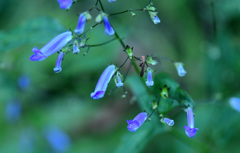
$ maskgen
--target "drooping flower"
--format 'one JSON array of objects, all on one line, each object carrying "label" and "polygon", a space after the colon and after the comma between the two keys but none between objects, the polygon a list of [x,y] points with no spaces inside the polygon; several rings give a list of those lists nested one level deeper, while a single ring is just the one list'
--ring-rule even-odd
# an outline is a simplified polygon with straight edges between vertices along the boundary
[{"label": "drooping flower", "polygon": [[52,149],[56,152],[65,152],[69,149],[70,145],[70,139],[68,135],[60,129],[59,129],[55,127],[52,127],[46,130],[46,134],[45,135],[48,142]]},{"label": "drooping flower", "polygon": [[69,9],[70,8],[72,4],[72,0],[57,0],[60,6],[60,8],[65,9]]},{"label": "drooping flower", "polygon": [[63,57],[63,52],[60,52],[57,59],[55,68],[53,69],[55,72],[56,73],[60,73],[62,71],[61,64]]},{"label": "drooping flower", "polygon": [[123,85],[122,80],[122,76],[119,71],[118,71],[114,78],[115,83],[118,88],[122,87]]},{"label": "drooping flower", "polygon": [[83,12],[79,17],[77,28],[73,31],[78,34],[79,34],[83,32],[85,27],[86,17]]},{"label": "drooping flower", "polygon": [[190,137],[194,137],[197,131],[198,130],[200,130],[198,128],[194,128],[194,115],[191,107],[188,107],[187,110],[187,114],[188,126],[184,126],[186,134]]},{"label": "drooping flower", "polygon": [[76,39],[73,44],[73,54],[78,54],[80,51],[79,47],[78,42]]},{"label": "drooping flower", "polygon": [[150,17],[154,24],[157,24],[161,22],[158,16],[157,17],[158,12],[155,12],[149,11]]},{"label": "drooping flower", "polygon": [[152,69],[148,67],[147,72],[147,78],[146,85],[149,86],[149,87],[154,85],[154,82],[152,78],[152,72],[153,70]]},{"label": "drooping flower", "polygon": [[147,63],[152,65],[156,65],[158,62],[157,61],[152,59],[152,57],[148,56],[147,57]]},{"label": "drooping flower", "polygon": [[170,126],[173,126],[174,124],[174,120],[167,118],[162,118],[161,121],[162,122]]},{"label": "drooping flower", "polygon": [[185,70],[183,67],[183,63],[177,62],[174,63],[176,68],[177,68],[178,74],[181,78],[182,77],[185,76],[187,72]]},{"label": "drooping flower", "polygon": [[127,128],[130,132],[134,132],[146,121],[147,117],[147,113],[143,112],[141,113],[140,113],[132,120],[127,120],[128,125]]},{"label": "drooping flower", "polygon": [[240,99],[236,97],[232,97],[230,100],[230,103],[231,107],[239,112],[240,112]]},{"label": "drooping flower", "polygon": [[96,86],[94,92],[92,92],[90,96],[94,99],[99,99],[103,97],[107,88],[108,84],[110,81],[115,72],[115,65],[109,65],[104,71],[100,77]]},{"label": "drooping flower", "polygon": [[107,16],[104,16],[103,19],[104,24],[105,28],[105,33],[108,35],[113,35],[115,32],[110,23]]},{"label": "drooping flower", "polygon": [[55,37],[53,39],[40,49],[39,49],[36,47],[35,46],[32,50],[34,54],[30,57],[30,60],[33,61],[41,61],[45,59],[49,56],[63,48],[66,44],[72,40],[72,32],[68,31],[63,33],[62,33]]}]

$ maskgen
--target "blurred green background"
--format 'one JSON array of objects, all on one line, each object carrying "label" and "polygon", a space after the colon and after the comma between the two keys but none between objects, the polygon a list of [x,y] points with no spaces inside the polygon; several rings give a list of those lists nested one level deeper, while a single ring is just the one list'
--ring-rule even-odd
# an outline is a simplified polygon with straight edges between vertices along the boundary
[{"label": "blurred green background", "polygon": [[[187,122],[186,115],[183,111],[172,117],[175,121],[175,125],[170,128],[157,121],[146,122],[137,132],[132,133],[127,130],[126,120],[134,118],[139,112],[151,107],[148,101],[144,101],[134,89],[141,88],[141,82],[136,82],[135,71],[132,66],[126,84],[128,93],[126,98],[122,99],[123,90],[119,89],[113,90],[112,95],[107,94],[116,85],[111,81],[107,91],[105,97],[99,100],[91,100],[90,94],[94,89],[99,77],[108,64],[120,65],[126,57],[119,42],[115,41],[103,46],[91,48],[87,56],[82,56],[87,49],[81,49],[81,53],[77,55],[70,54],[65,57],[62,65],[63,71],[56,75],[53,70],[57,57],[57,53],[40,62],[29,61],[34,46],[40,48],[54,37],[70,28],[75,29],[77,24],[78,14],[90,8],[95,4],[95,0],[83,0],[73,5],[69,11],[61,10],[56,0],[42,0],[38,1],[24,0],[0,0],[0,7],[0,140],[0,153],[42,153],[63,152],[76,153],[149,152],[192,152],[216,152],[220,153],[229,152],[240,152],[239,142],[240,138],[240,113],[232,109],[229,104],[229,97],[240,96],[239,90],[240,86],[238,79],[240,75],[240,0],[154,0],[154,5],[157,9],[161,23],[157,25],[153,24],[147,12],[136,12],[136,18],[129,13],[109,17],[109,20],[126,44],[134,48],[134,56],[150,55],[157,57],[169,57],[176,61],[183,62],[188,74],[182,78],[178,77],[174,65],[168,61],[160,60],[161,64],[152,67],[156,72],[154,74],[165,72],[171,75],[194,99],[196,106],[195,126],[200,129],[194,138],[188,138],[183,127]],[[148,5],[149,0],[119,0],[111,4],[106,0],[102,0],[106,13],[113,13],[123,11],[130,8],[143,8]],[[89,39],[88,44],[96,44],[104,42],[113,38],[105,34],[103,23],[86,34]],[[98,11],[92,11],[93,19],[86,24],[86,28],[92,26]],[[125,74],[128,68],[127,63],[121,72]]]}]

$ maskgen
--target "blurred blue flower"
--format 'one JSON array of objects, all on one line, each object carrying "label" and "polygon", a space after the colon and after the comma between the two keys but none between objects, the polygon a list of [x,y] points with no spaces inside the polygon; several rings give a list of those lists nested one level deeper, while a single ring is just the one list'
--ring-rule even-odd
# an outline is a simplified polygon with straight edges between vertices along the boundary
[{"label": "blurred blue flower", "polygon": [[113,35],[115,32],[110,23],[107,16],[104,16],[103,19],[104,24],[105,28],[105,33],[108,35]]},{"label": "blurred blue flower", "polygon": [[147,70],[147,78],[146,85],[149,86],[149,87],[154,85],[154,82],[152,78],[152,71],[149,67]]},{"label": "blurred blue flower", "polygon": [[75,33],[80,34],[84,31],[86,21],[86,17],[84,13],[80,14],[77,27],[74,31]]},{"label": "blurred blue flower", "polygon": [[109,0],[107,1],[111,3],[116,2],[116,0]]},{"label": "blurred blue flower", "polygon": [[68,31],[63,33],[62,33],[52,39],[52,40],[39,50],[37,47],[34,47],[32,50],[34,54],[30,58],[31,61],[41,61],[45,59],[49,56],[63,48],[68,42],[72,40],[72,32]]},{"label": "blurred blue flower", "polygon": [[63,57],[63,52],[60,52],[57,59],[55,68],[53,69],[55,73],[60,73],[62,71],[61,64]]},{"label": "blurred blue flower", "polygon": [[128,125],[127,127],[130,132],[134,132],[146,121],[147,117],[147,113],[143,112],[141,113],[140,113],[132,120],[127,120]]},{"label": "blurred blue flower", "polygon": [[183,67],[183,63],[175,62],[177,63],[174,63],[177,70],[179,76],[182,77],[186,75],[186,73],[187,73]]},{"label": "blurred blue flower", "polygon": [[14,122],[20,118],[21,112],[21,105],[19,101],[15,100],[16,101],[11,101],[6,104],[5,115],[6,120],[10,122]]},{"label": "blurred blue flower", "polygon": [[65,9],[69,9],[70,8],[72,4],[72,0],[57,0],[60,6],[60,8]]},{"label": "blurred blue flower", "polygon": [[239,112],[240,112],[240,99],[236,97],[232,97],[230,100],[230,103],[231,107]]},{"label": "blurred blue flower", "polygon": [[174,120],[167,118],[162,118],[161,121],[162,122],[170,126],[173,126],[174,124]]},{"label": "blurred blue flower", "polygon": [[46,138],[48,141],[52,149],[57,152],[65,152],[69,149],[70,145],[70,139],[68,135],[59,129],[54,127],[53,127],[49,129],[48,129],[46,133]]},{"label": "blurred blue flower", "polygon": [[94,92],[91,93],[91,97],[94,99],[99,99],[103,97],[107,88],[108,84],[110,81],[115,72],[115,65],[109,65],[104,71],[100,77],[96,86]]},{"label": "blurred blue flower", "polygon": [[200,130],[198,128],[194,128],[194,117],[193,112],[191,107],[188,107],[187,110],[187,114],[188,126],[184,126],[186,134],[190,137],[194,137],[197,131],[198,130]]},{"label": "blurred blue flower", "polygon": [[28,76],[24,75],[23,75],[19,77],[18,80],[18,84],[21,89],[24,90],[28,88],[30,84],[30,78]]}]

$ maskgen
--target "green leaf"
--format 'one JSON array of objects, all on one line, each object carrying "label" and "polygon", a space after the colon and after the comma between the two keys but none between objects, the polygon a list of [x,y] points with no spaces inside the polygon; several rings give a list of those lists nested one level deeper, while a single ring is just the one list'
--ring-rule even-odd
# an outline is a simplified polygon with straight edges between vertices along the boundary
[{"label": "green leaf", "polygon": [[52,38],[66,30],[61,24],[58,20],[51,18],[42,16],[27,21],[13,29],[9,31],[0,31],[0,52],[2,51],[6,51],[14,49],[26,44],[30,44],[32,43],[36,44],[41,43],[46,43],[52,39]]}]

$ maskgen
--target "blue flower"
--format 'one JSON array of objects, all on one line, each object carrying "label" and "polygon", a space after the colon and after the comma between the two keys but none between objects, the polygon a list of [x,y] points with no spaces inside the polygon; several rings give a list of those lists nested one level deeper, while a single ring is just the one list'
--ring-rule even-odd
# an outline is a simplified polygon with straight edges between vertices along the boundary
[{"label": "blue flower", "polygon": [[240,99],[235,97],[233,97],[230,99],[230,103],[231,107],[239,112],[240,112]]},{"label": "blue flower", "polygon": [[21,75],[23,76],[19,77],[18,82],[19,87],[23,90],[27,89],[29,87],[30,83],[30,79],[28,76],[24,75]]},{"label": "blue flower", "polygon": [[78,54],[80,52],[79,45],[77,40],[75,40],[73,44],[73,54]]},{"label": "blue flower", "polygon": [[116,0],[109,0],[107,1],[111,3],[116,2]]},{"label": "blue flower", "polygon": [[72,0],[56,0],[59,2],[60,8],[65,9],[69,9],[70,8],[72,4]]},{"label": "blue flower", "polygon": [[174,63],[177,69],[178,75],[181,77],[185,76],[187,72],[185,70],[183,67],[183,63],[175,62],[177,63]]},{"label": "blue flower", "polygon": [[22,111],[21,107],[21,103],[18,101],[10,101],[12,102],[8,102],[6,106],[5,113],[5,117],[7,121],[12,122],[13,122],[19,119],[21,114],[21,109]]},{"label": "blue flower", "polygon": [[118,88],[122,87],[123,85],[122,80],[122,76],[119,71],[118,71],[114,78],[115,83]]},{"label": "blue flower", "polygon": [[151,68],[148,68],[147,71],[147,78],[146,85],[149,86],[149,87],[154,85],[154,82],[152,78],[152,72]]},{"label": "blue flower", "polygon": [[104,71],[100,77],[96,86],[94,92],[91,93],[91,97],[94,99],[99,99],[103,97],[107,88],[108,84],[110,81],[115,72],[115,65],[109,65]]},{"label": "blue flower", "polygon": [[198,130],[200,130],[198,128],[194,128],[194,117],[193,112],[191,107],[188,107],[187,110],[187,114],[188,126],[184,126],[186,134],[190,137],[194,137],[197,131]]},{"label": "blue flower", "polygon": [[147,113],[143,112],[141,113],[140,113],[132,120],[127,120],[128,125],[127,127],[130,132],[134,132],[146,121],[147,117]]},{"label": "blue flower", "polygon": [[85,27],[86,19],[86,17],[84,13],[82,13],[79,17],[77,28],[73,31],[78,34],[79,34],[83,32]]},{"label": "blue flower", "polygon": [[30,60],[33,61],[41,61],[45,59],[49,56],[63,48],[66,44],[72,40],[72,32],[68,31],[61,34],[60,34],[52,39],[52,40],[39,50],[37,47],[34,47],[32,50],[34,54],[30,57]]},{"label": "blue flower", "polygon": [[107,16],[104,16],[103,19],[104,24],[105,28],[105,33],[108,35],[113,35],[115,32],[110,23]]},{"label": "blue flower", "polygon": [[170,126],[173,126],[174,124],[174,120],[167,118],[162,118],[161,121],[162,122]]},{"label": "blue flower", "polygon": [[160,23],[160,20],[158,16],[156,16],[158,15],[154,16],[152,20],[153,20],[154,24],[156,24]]},{"label": "blue flower", "polygon": [[54,69],[55,73],[58,73],[62,71],[61,64],[63,57],[63,52],[60,52],[57,59],[55,68]]},{"label": "blue flower", "polygon": [[70,143],[70,139],[68,135],[59,129],[57,128],[51,128],[46,131],[46,138],[48,141],[53,150],[57,152],[65,152],[69,149]]}]

